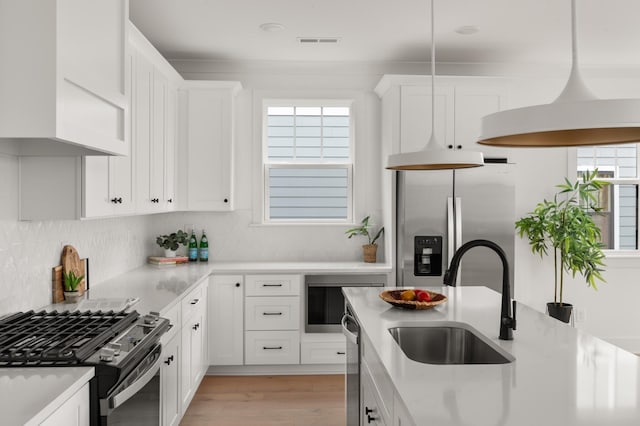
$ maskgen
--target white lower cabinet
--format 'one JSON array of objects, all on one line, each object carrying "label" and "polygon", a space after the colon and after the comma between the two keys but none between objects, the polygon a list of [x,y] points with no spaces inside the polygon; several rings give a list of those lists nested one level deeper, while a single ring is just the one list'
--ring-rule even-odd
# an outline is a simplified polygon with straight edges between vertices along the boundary
[{"label": "white lower cabinet", "polygon": [[244,317],[244,280],[242,275],[234,275],[232,276],[211,276],[208,293],[209,301],[209,316],[209,361],[211,365],[244,365],[244,327],[243,323]]},{"label": "white lower cabinet", "polygon": [[207,344],[207,293],[208,281],[205,281],[183,298],[181,305],[182,314],[180,377],[181,412],[185,412],[195,393],[208,367]]},{"label": "white lower cabinet", "polygon": [[168,343],[163,343],[163,363],[160,370],[161,388],[161,421],[163,426],[173,426],[179,424],[181,416],[181,403],[179,389],[181,350],[181,337],[179,333],[175,333]]},{"label": "white lower cabinet", "polygon": [[87,426],[90,424],[89,401],[89,383],[87,383],[68,399],[40,424],[42,426]]},{"label": "white lower cabinet", "polygon": [[342,341],[330,342],[301,342],[301,364],[345,364],[346,358],[346,342],[343,338]]},{"label": "white lower cabinet", "polygon": [[245,364],[251,365],[300,364],[300,338],[298,329],[291,331],[245,331]]}]

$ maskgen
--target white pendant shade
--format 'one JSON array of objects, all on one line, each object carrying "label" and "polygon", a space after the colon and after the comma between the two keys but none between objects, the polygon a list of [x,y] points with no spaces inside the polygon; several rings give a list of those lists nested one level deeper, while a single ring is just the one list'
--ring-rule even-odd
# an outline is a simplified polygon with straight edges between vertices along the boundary
[{"label": "white pendant shade", "polygon": [[555,101],[549,104],[526,107],[493,113],[482,118],[479,144],[510,147],[563,147],[627,143],[640,141],[640,99],[597,99],[584,84],[580,75],[577,57],[575,0],[572,0],[572,67],[569,79],[563,91]]},{"label": "white pendant shade", "polygon": [[413,152],[393,154],[388,157],[386,169],[397,170],[443,170],[478,167],[484,165],[483,153],[479,152],[468,151],[456,149],[446,149],[436,140],[435,133],[435,54],[434,21],[434,0],[431,0],[431,103],[431,121],[432,127],[431,136],[423,150]]}]

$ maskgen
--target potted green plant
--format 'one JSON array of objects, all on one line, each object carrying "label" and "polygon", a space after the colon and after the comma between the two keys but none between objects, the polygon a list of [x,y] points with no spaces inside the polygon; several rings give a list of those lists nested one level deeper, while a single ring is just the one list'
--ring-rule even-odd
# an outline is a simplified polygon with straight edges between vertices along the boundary
[{"label": "potted green plant", "polygon": [[361,222],[359,226],[351,228],[345,232],[348,236],[349,239],[357,235],[365,235],[368,239],[368,244],[362,246],[363,252],[364,262],[371,263],[375,263],[377,258],[377,246],[376,242],[384,232],[384,227],[381,227],[373,237],[371,237],[371,233],[369,232],[372,226],[369,222],[370,220],[370,216],[366,216]]},{"label": "potted green plant", "polygon": [[181,230],[177,231],[167,235],[157,236],[156,242],[159,246],[165,250],[165,257],[175,257],[178,249],[180,245],[188,245],[188,234]]},{"label": "potted green plant", "polygon": [[82,296],[78,288],[80,284],[84,278],[84,275],[77,276],[74,271],[64,271],[63,276],[64,296],[66,301],[70,303],[76,303],[80,298]]},{"label": "potted green plant", "polygon": [[574,183],[565,178],[565,182],[556,187],[560,189],[554,196],[553,200],[545,200],[537,205],[533,212],[518,220],[515,225],[520,237],[527,237],[533,253],[543,256],[553,254],[554,262],[554,301],[546,304],[550,316],[569,323],[573,306],[563,300],[564,281],[565,273],[571,273],[574,277],[578,272],[583,276],[588,286],[597,290],[596,280],[605,281],[601,275],[604,265],[600,229],[593,220],[593,216],[602,210],[598,203],[598,193],[608,183],[596,179],[598,170],[586,173]]}]

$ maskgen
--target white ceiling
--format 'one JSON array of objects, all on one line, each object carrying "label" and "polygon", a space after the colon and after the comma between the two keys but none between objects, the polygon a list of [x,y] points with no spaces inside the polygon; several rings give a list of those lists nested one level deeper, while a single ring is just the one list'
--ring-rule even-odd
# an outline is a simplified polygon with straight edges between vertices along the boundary
[{"label": "white ceiling", "polygon": [[[429,0],[130,0],[130,19],[168,59],[207,59],[227,61],[366,61],[427,61],[430,56]],[[568,64],[570,60],[570,0],[435,0],[436,38],[436,61],[441,62],[474,63],[540,63]],[[577,0],[579,55],[582,64],[640,65],[640,0]],[[300,45],[297,37],[337,37],[341,40],[335,45]],[[269,21],[285,25],[285,30],[270,33],[262,31],[258,26]],[[454,31],[464,25],[476,25],[480,31],[472,35],[461,35]]]}]

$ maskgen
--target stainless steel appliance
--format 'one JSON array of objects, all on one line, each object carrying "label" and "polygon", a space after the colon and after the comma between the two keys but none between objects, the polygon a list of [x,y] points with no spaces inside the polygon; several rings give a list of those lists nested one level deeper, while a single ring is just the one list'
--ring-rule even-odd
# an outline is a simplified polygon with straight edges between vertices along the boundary
[{"label": "stainless steel appliance", "polygon": [[[169,321],[154,314],[140,316],[137,312],[91,311],[58,312],[54,311],[30,311],[13,314],[0,320],[0,367],[59,367],[85,365],[95,367],[95,376],[90,383],[90,407],[91,425],[128,424],[159,424],[159,384],[157,374],[162,360],[160,338],[169,328]],[[141,410],[146,413],[143,417],[151,423],[143,423],[131,414]]]},{"label": "stainless steel appliance", "polygon": [[346,426],[360,426],[360,326],[351,311],[350,305],[346,304],[345,311],[341,321],[342,332],[346,337],[346,369],[345,380],[346,414]]},{"label": "stainless steel appliance", "polygon": [[305,333],[341,333],[341,321],[344,311],[345,302],[341,287],[383,287],[386,283],[387,279],[386,275],[306,275],[305,280]]},{"label": "stainless steel appliance", "polygon": [[[415,171],[397,172],[397,227],[396,231],[397,265],[397,286],[442,286],[443,276],[455,251],[465,242],[476,239],[485,239],[495,242],[506,252],[509,263],[513,265],[514,247],[515,195],[512,166],[506,163],[506,159],[492,159],[483,167],[479,168],[439,171]],[[502,280],[499,259],[491,250],[477,249],[466,254],[458,280],[458,285],[484,285],[501,292]],[[513,284],[513,267],[509,281]]]}]

